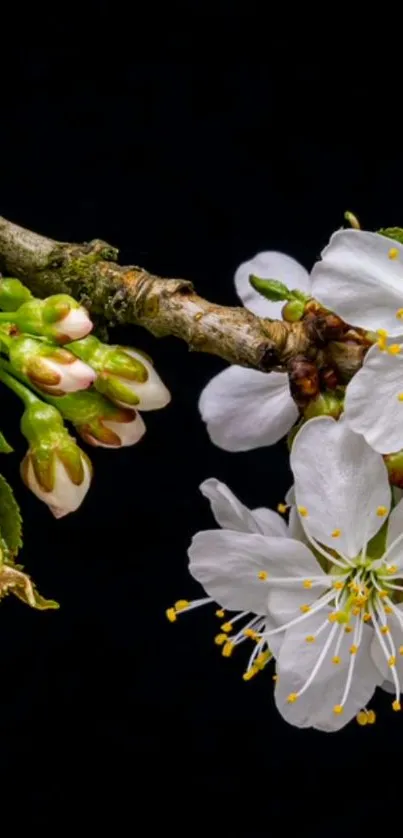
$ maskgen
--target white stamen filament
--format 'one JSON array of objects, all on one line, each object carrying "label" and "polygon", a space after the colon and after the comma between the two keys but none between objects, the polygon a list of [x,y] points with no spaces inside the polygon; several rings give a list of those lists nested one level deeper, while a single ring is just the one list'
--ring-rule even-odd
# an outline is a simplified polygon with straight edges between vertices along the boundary
[{"label": "white stamen filament", "polygon": [[[369,602],[368,608],[372,618],[372,622],[380,644],[382,650],[384,655],[389,667],[389,652],[383,637],[380,630],[378,623],[377,616],[371,604]],[[391,666],[390,669],[394,683],[396,691],[396,699],[398,702],[400,695],[400,686],[395,666]]]},{"label": "white stamen filament", "polygon": [[335,591],[330,591],[316,602],[313,606],[309,607],[309,611],[278,627],[267,632],[263,633],[262,637],[269,637],[285,630],[299,623],[313,614],[320,610],[325,606],[333,599],[335,598]]},{"label": "white stamen filament", "polygon": [[[344,707],[348,697],[351,687],[355,665],[356,659],[356,653],[352,654],[351,655],[349,663],[347,676],[346,683],[343,695],[340,704],[341,707]],[[360,633],[362,634],[362,631],[360,632],[360,623],[362,623],[362,617],[360,616],[356,621],[354,629],[354,634],[353,645],[357,647],[359,646]]]},{"label": "white stamen filament", "polygon": [[296,694],[300,697],[309,687],[313,681],[322,665],[330,646],[337,631],[338,625],[334,624],[331,628],[329,635],[311,673],[303,686]]},{"label": "white stamen filament", "polygon": [[[345,564],[337,559],[326,550],[322,545],[317,542],[315,538],[309,534],[305,528],[304,529],[307,537],[309,541],[316,550],[325,558],[332,564],[340,567],[344,570],[346,570]],[[346,557],[345,561],[349,566],[353,566],[351,562]]]}]

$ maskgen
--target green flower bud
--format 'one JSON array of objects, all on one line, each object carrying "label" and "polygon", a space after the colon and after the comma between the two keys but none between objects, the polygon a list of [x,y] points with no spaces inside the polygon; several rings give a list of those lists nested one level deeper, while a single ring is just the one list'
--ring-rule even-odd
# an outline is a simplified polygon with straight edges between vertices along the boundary
[{"label": "green flower bud", "polygon": [[119,405],[136,407],[140,410],[149,410],[158,409],[166,406],[170,400],[169,392],[159,377],[149,359],[141,353],[130,348],[105,345],[92,335],[82,340],[69,344],[69,349],[82,360],[91,366],[98,374],[95,384],[97,390]]},{"label": "green flower bud", "polygon": [[29,334],[42,336],[61,344],[84,337],[91,331],[92,327],[87,311],[68,295],[60,294],[41,300],[35,298],[21,305],[13,319],[21,331]]},{"label": "green flower bud", "polygon": [[16,371],[21,373],[30,380],[35,387],[43,392],[59,396],[69,392],[88,388],[95,380],[96,375],[92,368],[76,358],[74,354],[66,349],[42,342],[23,335],[12,339],[9,343],[9,356],[11,364]]},{"label": "green flower bud", "polygon": [[32,299],[32,295],[28,288],[19,280],[14,278],[2,278],[0,281],[0,309],[7,312],[13,312],[19,309],[22,304]]},{"label": "green flower bud", "polygon": [[282,311],[282,316],[285,321],[290,322],[295,322],[301,320],[304,314],[305,308],[305,302],[295,299],[291,300],[284,305]]},{"label": "green flower bud", "polygon": [[343,411],[343,399],[340,398],[333,393],[327,392],[321,392],[315,398],[310,401],[304,410],[304,419],[308,420],[317,416],[331,416],[337,420]]},{"label": "green flower bud", "polygon": [[403,450],[387,455],[383,457],[388,472],[390,483],[394,486],[401,488],[403,488]]},{"label": "green flower bud", "polygon": [[65,419],[73,424],[80,435],[88,444],[111,448],[121,447],[135,444],[141,439],[146,429],[143,421],[138,413],[132,409],[120,407],[112,403],[98,392],[91,390],[67,395],[57,400],[58,407]]},{"label": "green flower bud", "polygon": [[47,504],[54,515],[59,518],[77,509],[88,491],[91,479],[91,464],[88,458],[65,429],[61,415],[55,407],[43,403],[38,400],[27,407],[21,421],[21,431],[31,445],[21,465],[22,478],[28,487],[36,496]]}]

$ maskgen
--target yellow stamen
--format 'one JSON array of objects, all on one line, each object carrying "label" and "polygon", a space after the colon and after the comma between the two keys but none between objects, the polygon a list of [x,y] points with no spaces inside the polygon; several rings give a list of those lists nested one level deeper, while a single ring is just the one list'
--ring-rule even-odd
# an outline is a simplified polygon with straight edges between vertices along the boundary
[{"label": "yellow stamen", "polygon": [[401,346],[398,344],[391,344],[387,349],[388,354],[390,354],[394,356],[399,354],[401,351]]},{"label": "yellow stamen", "polygon": [[221,628],[223,632],[228,633],[232,632],[233,626],[230,622],[225,622],[227,623],[222,624]]},{"label": "yellow stamen", "polygon": [[397,397],[398,401],[403,402],[403,393],[399,393]]},{"label": "yellow stamen", "polygon": [[186,600],[180,600],[176,602],[174,606],[177,612],[184,610],[188,608],[190,603]]},{"label": "yellow stamen", "polygon": [[396,700],[393,701],[392,706],[393,710],[396,711],[400,711],[401,709],[401,705],[400,701],[396,699]]},{"label": "yellow stamen", "polygon": [[333,712],[337,715],[341,715],[343,712],[343,706],[341,705],[335,705],[333,708]]},{"label": "yellow stamen", "polygon": [[389,574],[396,574],[398,569],[396,565],[391,565],[387,567],[387,571],[385,571]]},{"label": "yellow stamen", "polygon": [[379,597],[382,599],[384,599],[386,596],[387,598],[388,592],[385,590],[380,590],[378,593]]},{"label": "yellow stamen", "polygon": [[258,576],[259,580],[264,581],[268,578],[268,573],[265,571],[260,571],[258,574]]},{"label": "yellow stamen", "polygon": [[271,659],[272,657],[272,653],[268,650],[265,651],[260,653],[256,658],[254,663],[258,668],[259,669],[263,669],[266,665]]},{"label": "yellow stamen", "polygon": [[399,255],[399,250],[395,247],[393,247],[389,249],[388,254],[388,258],[392,260],[397,259]]},{"label": "yellow stamen", "polygon": [[311,609],[309,605],[308,605],[305,604],[300,606],[300,611],[303,613],[308,613]]},{"label": "yellow stamen", "polygon": [[308,579],[303,581],[303,586],[305,589],[309,589],[312,588],[312,584],[313,584],[311,580]]},{"label": "yellow stamen", "polygon": [[363,616],[364,623],[365,622],[369,622],[367,621],[371,620],[371,615],[369,613],[365,613]]},{"label": "yellow stamen", "polygon": [[234,648],[234,643],[228,640],[227,641],[223,646],[222,651],[222,655],[225,657],[230,657]]},{"label": "yellow stamen", "polygon": [[280,514],[284,514],[287,512],[288,506],[287,504],[283,503],[279,503],[277,506],[277,510]]},{"label": "yellow stamen", "polygon": [[346,626],[344,630],[346,634],[347,633],[351,633],[352,631],[352,627],[350,626]]},{"label": "yellow stamen", "polygon": [[368,721],[368,716],[366,712],[362,710],[357,714],[356,719],[359,725],[363,726],[367,725]]},{"label": "yellow stamen", "polygon": [[176,616],[176,612],[174,607],[171,607],[167,609],[165,613],[167,618],[171,623],[175,622],[177,618]]},{"label": "yellow stamen", "polygon": [[350,647],[350,650],[349,650],[352,655],[356,654],[358,650],[358,646],[354,644]]},{"label": "yellow stamen", "polygon": [[344,583],[340,581],[335,581],[333,584],[333,588],[335,588],[337,590],[342,590],[344,586]]},{"label": "yellow stamen", "polygon": [[302,518],[303,517],[307,517],[308,513],[308,511],[306,507],[302,506],[298,506],[298,511]]},{"label": "yellow stamen", "polygon": [[386,350],[388,333],[387,331],[383,329],[379,329],[377,332],[379,339],[377,342],[379,349],[382,351]]},{"label": "yellow stamen", "polygon": [[225,612],[224,609],[218,609],[215,613],[215,615],[219,618],[223,618],[225,616]]},{"label": "yellow stamen", "polygon": [[397,320],[398,319],[403,319],[403,308],[399,308],[396,313]]},{"label": "yellow stamen", "polygon": [[316,639],[314,635],[309,635],[305,637],[306,642],[311,643],[315,642]]},{"label": "yellow stamen", "polygon": [[298,698],[298,694],[296,693],[290,693],[287,698],[287,702],[290,703],[294,703]]},{"label": "yellow stamen", "polygon": [[379,517],[382,517],[386,515],[388,511],[388,509],[384,506],[378,506],[376,512]]},{"label": "yellow stamen", "polygon": [[244,681],[248,681],[252,679],[258,672],[259,670],[255,667],[253,665],[250,669],[244,672],[242,677]]},{"label": "yellow stamen", "polygon": [[399,654],[402,655],[403,655],[403,646],[400,646],[399,649]]},{"label": "yellow stamen", "polygon": [[245,636],[251,639],[256,639],[258,636],[257,632],[254,630],[250,628],[247,628],[243,630],[244,637]]},{"label": "yellow stamen", "polygon": [[393,609],[389,606],[385,606],[384,609],[384,610],[386,614],[390,614],[393,613]]},{"label": "yellow stamen", "polygon": [[374,724],[376,721],[376,715],[375,711],[371,710],[369,710],[368,712],[367,710],[368,724]]},{"label": "yellow stamen", "polygon": [[389,657],[388,662],[389,667],[393,668],[395,666],[396,662],[396,657],[393,655]]},{"label": "yellow stamen", "polygon": [[381,627],[381,633],[385,635],[389,633],[389,627],[385,625]]},{"label": "yellow stamen", "polygon": [[228,638],[227,634],[221,633],[215,636],[214,640],[215,644],[220,646],[227,642]]},{"label": "yellow stamen", "polygon": [[341,531],[340,529],[336,529],[332,531],[331,535],[333,538],[337,538],[340,537],[341,533]]},{"label": "yellow stamen", "polygon": [[358,616],[360,613],[360,608],[356,606],[356,607],[353,608],[352,611],[353,616]]},{"label": "yellow stamen", "polygon": [[337,621],[338,615],[338,613],[336,612],[331,612],[328,616],[328,618],[329,622],[333,623]]},{"label": "yellow stamen", "polygon": [[332,663],[336,665],[340,664],[341,662],[341,658],[338,656],[334,656],[332,659]]}]

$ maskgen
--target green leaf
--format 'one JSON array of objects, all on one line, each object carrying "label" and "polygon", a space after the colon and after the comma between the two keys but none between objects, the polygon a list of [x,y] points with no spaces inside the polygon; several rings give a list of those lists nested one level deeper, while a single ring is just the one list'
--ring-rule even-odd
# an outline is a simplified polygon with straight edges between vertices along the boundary
[{"label": "green leaf", "polygon": [[379,234],[389,238],[403,244],[403,228],[395,227],[385,228],[378,230]]},{"label": "green leaf", "polygon": [[0,453],[9,454],[7,453],[12,453],[14,449],[11,447],[5,438],[2,432],[0,430]]},{"label": "green leaf", "polygon": [[22,519],[18,503],[15,499],[13,491],[4,477],[0,473],[0,532],[2,537],[6,543],[13,556],[17,555],[18,551],[22,546]]},{"label": "green leaf", "polygon": [[282,282],[272,279],[262,279],[253,275],[249,275],[249,282],[255,290],[267,299],[274,302],[285,300],[289,300],[293,299],[293,294]]}]

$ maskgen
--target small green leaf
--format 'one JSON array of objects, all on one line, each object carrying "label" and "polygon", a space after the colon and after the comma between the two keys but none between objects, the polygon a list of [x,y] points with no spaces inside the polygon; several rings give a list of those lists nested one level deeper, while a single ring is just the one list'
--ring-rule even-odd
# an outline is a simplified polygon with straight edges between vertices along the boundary
[{"label": "small green leaf", "polygon": [[390,228],[384,228],[379,230],[378,233],[393,240],[397,241],[403,245],[403,228],[395,227]]},{"label": "small green leaf", "polygon": [[9,454],[7,453],[12,453],[14,449],[11,447],[5,438],[2,432],[0,430],[0,453]]},{"label": "small green leaf", "polygon": [[20,510],[12,489],[4,477],[0,473],[0,533],[14,557],[22,546],[22,520]]},{"label": "small green leaf", "polygon": [[274,302],[293,299],[293,295],[286,285],[277,280],[271,279],[262,279],[250,274],[249,279],[250,283],[255,290],[267,299]]}]

